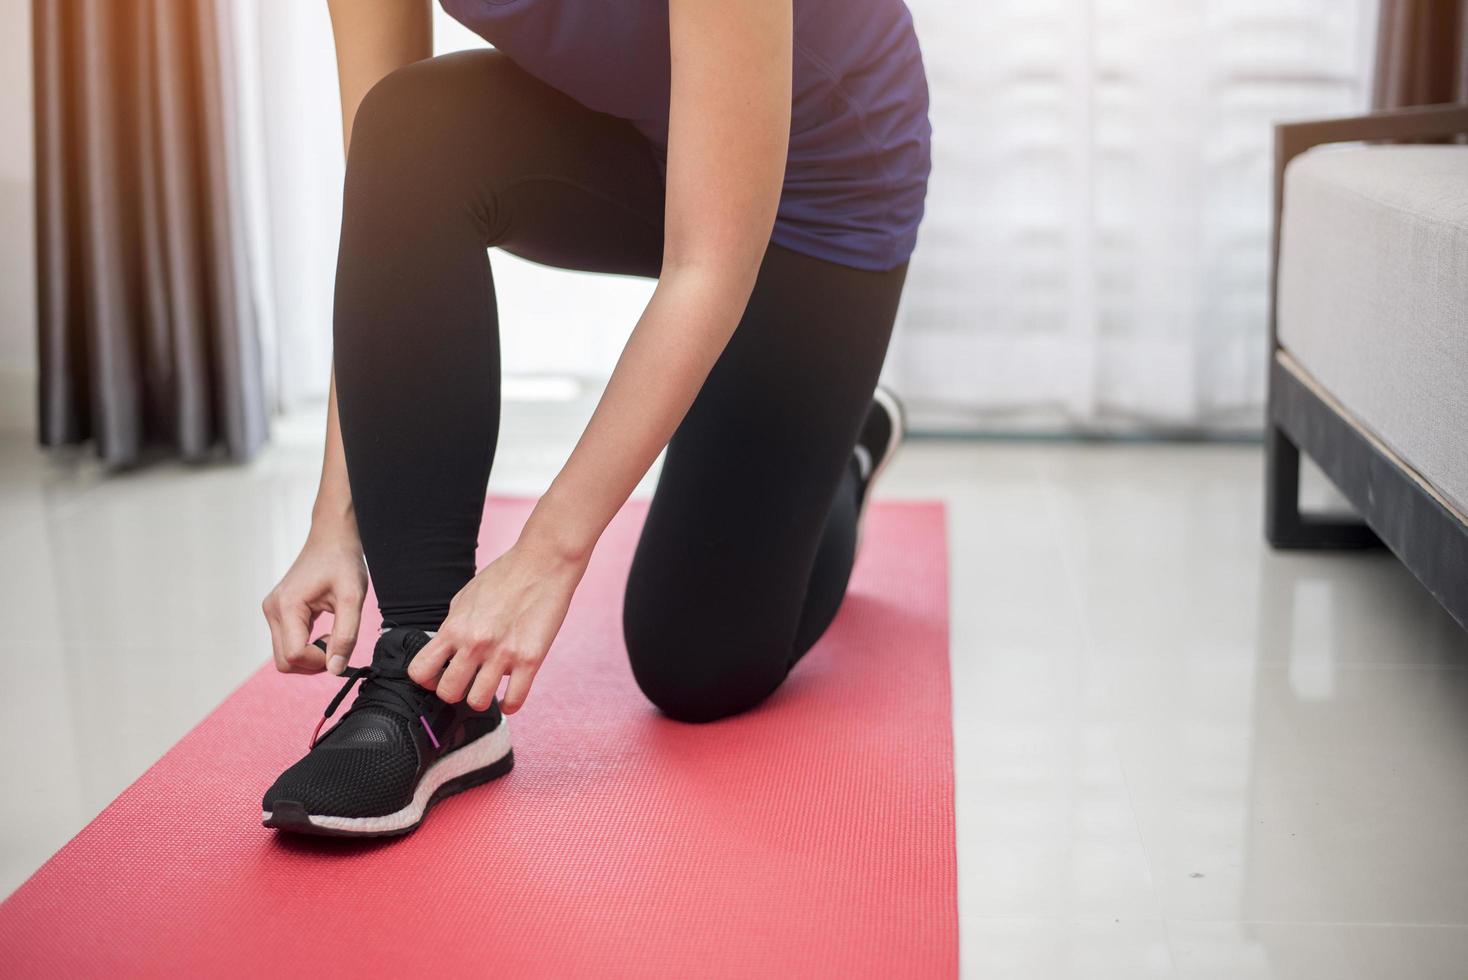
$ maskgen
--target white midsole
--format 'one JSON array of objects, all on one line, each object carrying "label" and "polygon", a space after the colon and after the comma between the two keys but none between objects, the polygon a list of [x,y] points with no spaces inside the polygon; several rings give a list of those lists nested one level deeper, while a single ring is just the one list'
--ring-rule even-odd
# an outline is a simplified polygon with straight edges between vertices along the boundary
[{"label": "white midsole", "polygon": [[[445,783],[471,772],[488,767],[504,758],[511,749],[508,721],[503,717],[495,730],[437,760],[424,774],[415,790],[413,799],[407,806],[391,814],[371,817],[346,817],[308,814],[310,824],[326,829],[366,833],[400,830],[414,825],[420,820],[434,792]],[[272,815],[271,811],[262,810],[262,821],[268,822]]]}]

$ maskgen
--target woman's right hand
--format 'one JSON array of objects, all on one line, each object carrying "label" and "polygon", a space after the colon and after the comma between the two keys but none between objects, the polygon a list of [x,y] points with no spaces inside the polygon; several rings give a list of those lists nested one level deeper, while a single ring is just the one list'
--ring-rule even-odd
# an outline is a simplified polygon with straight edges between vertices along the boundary
[{"label": "woman's right hand", "polygon": [[[297,559],[261,605],[270,627],[275,665],[279,671],[294,673],[320,673],[323,669],[339,675],[345,668],[355,645],[367,583],[367,573],[359,537],[353,527],[320,532],[314,527]],[[310,642],[312,625],[322,612],[333,613],[333,625],[325,653]]]}]

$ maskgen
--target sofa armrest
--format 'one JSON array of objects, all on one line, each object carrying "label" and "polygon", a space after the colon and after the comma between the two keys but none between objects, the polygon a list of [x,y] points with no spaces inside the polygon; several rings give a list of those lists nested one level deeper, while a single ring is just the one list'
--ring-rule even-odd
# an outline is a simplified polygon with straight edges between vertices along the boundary
[{"label": "sofa armrest", "polygon": [[1468,103],[1413,107],[1372,113],[1361,116],[1277,124],[1275,128],[1276,176],[1282,176],[1283,170],[1294,157],[1315,146],[1331,143],[1378,140],[1409,141],[1468,134]]},{"label": "sofa armrest", "polygon": [[1285,174],[1290,161],[1313,147],[1332,143],[1385,140],[1404,142],[1468,134],[1468,103],[1455,103],[1380,111],[1360,116],[1277,124],[1275,128],[1273,219],[1270,296],[1270,358],[1278,346],[1277,322],[1278,278]]}]

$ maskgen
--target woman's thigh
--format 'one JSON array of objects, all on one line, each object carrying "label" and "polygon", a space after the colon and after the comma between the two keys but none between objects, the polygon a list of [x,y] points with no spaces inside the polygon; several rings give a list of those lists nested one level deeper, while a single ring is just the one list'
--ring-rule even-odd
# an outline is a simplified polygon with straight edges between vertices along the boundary
[{"label": "woman's thigh", "polygon": [[[652,145],[628,121],[591,110],[529,74],[497,50],[473,50],[426,59],[393,72],[367,93],[354,124],[346,192],[346,238],[353,240],[355,213],[386,216],[375,224],[400,227],[407,234],[385,236],[374,226],[370,251],[448,247],[461,236],[476,246],[496,246],[536,262],[577,270],[656,276],[661,263],[664,187]],[[442,231],[429,240],[410,232],[426,223]]]},{"label": "woman's thigh", "polygon": [[705,720],[744,710],[778,687],[800,651],[795,646],[807,589],[832,503],[868,409],[887,349],[906,268],[873,273],[840,266],[771,245],[742,320],[671,442],[629,575],[624,611],[624,632],[635,676],[646,694],[668,714],[688,720]]}]

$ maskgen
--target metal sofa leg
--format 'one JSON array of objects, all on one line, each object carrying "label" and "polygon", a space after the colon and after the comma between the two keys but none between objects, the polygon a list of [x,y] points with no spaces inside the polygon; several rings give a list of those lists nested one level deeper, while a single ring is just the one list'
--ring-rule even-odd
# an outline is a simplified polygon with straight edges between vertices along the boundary
[{"label": "metal sofa leg", "polygon": [[1380,538],[1364,522],[1331,518],[1319,518],[1302,515],[1299,506],[1300,450],[1278,426],[1272,424],[1267,427],[1265,442],[1266,459],[1265,480],[1265,536],[1272,547],[1284,550],[1351,550],[1383,547]]}]

